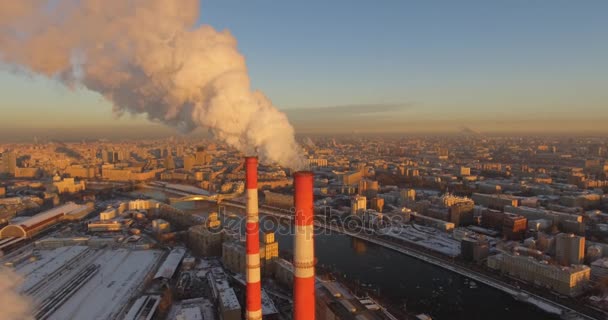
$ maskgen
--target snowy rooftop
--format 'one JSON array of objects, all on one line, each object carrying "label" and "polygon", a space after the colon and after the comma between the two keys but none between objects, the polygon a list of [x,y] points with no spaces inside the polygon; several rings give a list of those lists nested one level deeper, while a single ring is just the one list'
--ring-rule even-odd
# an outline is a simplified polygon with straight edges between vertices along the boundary
[{"label": "snowy rooftop", "polygon": [[181,302],[177,301],[174,302],[169,314],[168,313],[167,319],[176,320],[216,320],[215,309],[215,305],[210,301],[204,298],[192,298],[194,299],[182,300]]},{"label": "snowy rooftop", "polygon": [[74,246],[70,247],[62,247],[52,250],[45,250],[40,253],[41,257],[42,258],[31,263],[18,267],[17,272],[25,279],[21,287],[21,291],[26,293],[33,287],[44,279],[53,274],[74,259],[84,254],[89,248],[82,246]]},{"label": "snowy rooftop", "polygon": [[222,304],[226,310],[236,310],[240,309],[240,305],[238,301],[237,297],[233,289],[229,288],[224,290],[219,293],[220,300]]},{"label": "snowy rooftop", "polygon": [[157,295],[146,295],[137,299],[131,307],[129,311],[123,320],[150,320],[154,314],[160,302],[161,297]]},{"label": "snowy rooftop", "polygon": [[169,189],[173,189],[176,190],[193,194],[202,195],[210,195],[212,194],[208,191],[203,189],[188,185],[166,183],[164,186]]},{"label": "snowy rooftop", "polygon": [[264,289],[262,289],[261,292],[262,312],[263,316],[266,316],[279,313],[273,301],[268,295]]},{"label": "snowy rooftop", "polygon": [[186,307],[181,309],[179,313],[177,314],[175,319],[178,320],[203,320],[203,317],[201,311],[199,307]]},{"label": "snowy rooftop", "polygon": [[186,252],[185,248],[174,248],[170,253],[165,260],[159,269],[153,279],[162,278],[170,279],[173,275]]},{"label": "snowy rooftop", "polygon": [[597,268],[604,268],[608,269],[608,258],[601,258],[603,259],[599,259],[591,263],[591,266]]}]

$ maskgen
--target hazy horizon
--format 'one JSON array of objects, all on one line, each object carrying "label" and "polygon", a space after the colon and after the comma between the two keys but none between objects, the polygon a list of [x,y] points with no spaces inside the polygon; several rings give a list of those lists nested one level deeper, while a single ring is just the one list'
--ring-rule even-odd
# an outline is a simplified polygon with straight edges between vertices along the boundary
[{"label": "hazy horizon", "polygon": [[[253,88],[261,90],[282,111],[286,113],[297,134],[374,133],[458,133],[464,128],[487,133],[507,133],[608,134],[607,80],[608,68],[608,44],[603,36],[608,24],[602,13],[608,11],[608,2],[592,1],[583,6],[569,1],[515,1],[507,3],[490,3],[483,1],[446,2],[441,6],[418,2],[388,1],[379,7],[375,2],[315,1],[306,4],[265,1],[250,3],[211,0],[203,2],[197,24],[209,24],[219,30],[229,30],[238,42],[238,49],[245,57]],[[145,114],[116,116],[112,112],[113,106],[99,95],[78,86],[69,90],[56,80],[26,73],[14,73],[13,65],[0,65],[0,91],[1,95],[0,140],[19,140],[41,134],[62,137],[99,137],[122,134],[126,137],[178,135],[177,131],[146,120]]]}]

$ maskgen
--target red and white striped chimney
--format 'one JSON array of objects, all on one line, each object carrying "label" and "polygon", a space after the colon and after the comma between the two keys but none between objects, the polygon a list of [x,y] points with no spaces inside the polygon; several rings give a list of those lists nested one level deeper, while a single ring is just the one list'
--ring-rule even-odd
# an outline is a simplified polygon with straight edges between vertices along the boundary
[{"label": "red and white striped chimney", "polygon": [[257,157],[245,157],[246,171],[246,211],[247,215],[246,228],[246,319],[251,320],[262,320],[261,297],[261,287],[259,243],[259,223],[258,200],[257,177],[257,171],[258,161]]},{"label": "red and white striped chimney", "polygon": [[299,171],[294,174],[294,179],[295,193],[294,197],[295,211],[295,229],[294,256],[294,320],[315,320],[315,279],[313,225],[313,183],[314,177],[312,172],[306,171]]}]

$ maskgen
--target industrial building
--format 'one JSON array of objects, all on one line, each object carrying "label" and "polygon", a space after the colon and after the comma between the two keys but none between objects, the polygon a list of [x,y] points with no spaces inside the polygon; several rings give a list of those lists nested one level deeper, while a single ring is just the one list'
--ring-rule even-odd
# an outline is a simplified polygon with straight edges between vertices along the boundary
[{"label": "industrial building", "polygon": [[157,272],[154,277],[154,279],[171,279],[175,273],[183,258],[186,252],[185,248],[178,247],[171,250],[171,251],[162,264],[159,268]]},{"label": "industrial building", "polygon": [[61,221],[72,220],[78,220],[83,218],[93,210],[93,204],[91,203],[83,205],[79,205],[71,202],[65,204],[30,217],[13,222],[6,226],[0,230],[0,238],[15,237],[20,238],[18,237],[30,238],[51,227]]},{"label": "industrial building", "polygon": [[157,295],[144,295],[139,298],[134,302],[129,311],[125,316],[123,320],[151,320],[155,314],[159,304],[160,304],[161,296]]},{"label": "industrial building", "polygon": [[207,279],[212,291],[212,295],[219,307],[220,314],[220,318],[224,320],[241,320],[241,307],[233,288],[229,284],[227,276],[221,267],[216,267],[211,269],[211,271],[207,273]]},{"label": "industrial building", "polygon": [[194,298],[192,299],[183,300],[180,302],[174,302],[171,312],[167,318],[173,320],[216,320],[217,318],[215,310],[215,304],[209,300],[204,298]]}]

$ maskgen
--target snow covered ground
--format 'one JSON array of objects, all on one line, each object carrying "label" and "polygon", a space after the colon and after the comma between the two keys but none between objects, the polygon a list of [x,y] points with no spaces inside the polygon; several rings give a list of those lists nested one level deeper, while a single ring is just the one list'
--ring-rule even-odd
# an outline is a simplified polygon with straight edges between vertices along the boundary
[{"label": "snow covered ground", "polygon": [[123,248],[115,249],[94,249],[83,246],[69,246],[50,250],[41,250],[37,252],[38,260],[31,262],[27,261],[16,266],[16,272],[22,275],[25,279],[20,290],[31,297],[37,305],[45,304],[65,291],[68,283],[86,268],[95,265],[99,265],[99,270],[81,286],[66,295],[68,299],[57,306],[48,319],[115,319],[123,308],[138,291],[139,287],[147,276],[152,275],[158,266],[160,260],[163,256],[163,252],[158,250],[132,250]]},{"label": "snow covered ground", "polygon": [[101,264],[100,271],[92,278],[73,296],[54,313],[49,319],[114,319],[119,311],[137,291],[137,288],[156,265],[162,255],[161,251],[117,249],[118,250],[107,250],[94,262]]},{"label": "snow covered ground", "polygon": [[399,227],[393,227],[381,230],[383,235],[393,237],[400,240],[421,246],[426,248],[449,256],[454,257],[460,254],[460,242],[452,238],[448,234],[439,231],[435,229],[422,226],[403,225]]},{"label": "snow covered ground", "polygon": [[48,280],[51,276],[55,274],[66,264],[85,252],[89,248],[82,246],[73,246],[71,247],[61,247],[56,249],[40,251],[38,253],[39,258],[36,261],[19,266],[16,271],[24,278],[24,281],[20,291],[26,293],[43,280]]}]

